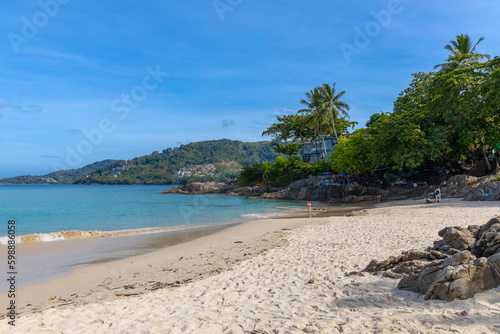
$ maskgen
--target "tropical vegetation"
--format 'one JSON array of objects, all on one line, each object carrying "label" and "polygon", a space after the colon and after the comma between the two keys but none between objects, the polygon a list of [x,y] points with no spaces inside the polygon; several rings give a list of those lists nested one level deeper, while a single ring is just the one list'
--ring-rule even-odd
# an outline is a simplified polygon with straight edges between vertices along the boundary
[{"label": "tropical vegetation", "polygon": [[[196,181],[225,181],[236,178],[240,169],[245,166],[274,160],[278,155],[267,141],[259,142],[242,142],[223,139],[189,143],[179,147],[166,149],[161,152],[155,151],[150,154],[129,160],[121,160],[83,176],[75,181],[76,184],[163,184],[184,183]],[[214,164],[216,168],[216,174],[197,176],[193,174],[179,178],[174,178],[174,173],[188,166],[201,166],[205,164]]]},{"label": "tropical vegetation", "polygon": [[[434,66],[437,71],[415,73],[409,87],[402,92],[395,102],[392,112],[380,112],[372,115],[364,128],[358,128],[347,136],[337,134],[346,134],[348,129],[358,123],[349,121],[349,105],[342,101],[345,91],[337,93],[335,83],[331,86],[326,83],[307,92],[305,99],[299,101],[303,108],[295,115],[281,116],[276,124],[271,125],[263,134],[273,136],[276,148],[281,144],[292,149],[280,150],[289,157],[287,163],[280,157],[274,163],[261,166],[254,165],[244,169],[240,175],[241,183],[248,183],[254,174],[259,176],[252,181],[266,182],[278,185],[310,173],[327,171],[337,173],[375,175],[377,171],[390,169],[400,171],[427,170],[432,169],[460,173],[465,161],[484,164],[490,173],[498,167],[498,159],[491,159],[492,155],[497,157],[500,141],[500,58],[477,52],[478,43],[485,40],[481,37],[474,45],[468,34],[462,34],[445,46],[450,53],[445,63]],[[307,164],[299,159],[298,137],[301,142],[314,139],[321,141],[325,165],[315,171]],[[324,141],[325,137],[334,135],[337,144],[333,153],[328,155]]]},{"label": "tropical vegetation", "polygon": [[117,161],[108,159],[90,164],[80,168],[76,169],[62,170],[43,175],[27,175],[19,176],[8,178],[0,179],[0,184],[71,184],[81,177],[86,174],[91,173],[99,169],[107,166]]}]

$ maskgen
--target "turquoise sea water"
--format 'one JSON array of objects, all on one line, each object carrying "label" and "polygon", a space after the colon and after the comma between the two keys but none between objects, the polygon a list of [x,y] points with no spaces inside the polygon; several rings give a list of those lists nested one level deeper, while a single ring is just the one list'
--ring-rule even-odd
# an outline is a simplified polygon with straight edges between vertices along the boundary
[{"label": "turquoise sea water", "polygon": [[[17,249],[16,256],[18,276],[17,280],[18,288],[28,284],[39,283],[69,273],[74,269],[89,265],[116,260],[146,253],[197,237],[220,228],[222,224],[275,216],[294,210],[307,211],[306,202],[251,199],[240,197],[213,195],[170,195],[160,194],[169,186],[93,186],[59,185],[0,185],[0,215],[3,222],[0,227],[0,258],[5,264],[7,253],[6,245],[8,220],[16,220],[16,236],[21,243]],[[103,238],[85,238],[85,231],[102,231],[113,232],[110,236],[124,236]],[[33,237],[42,242],[29,242],[25,243],[22,236]],[[8,289],[8,281],[2,280],[0,284],[0,292]],[[61,233],[64,231],[76,231],[76,233]],[[72,239],[67,241],[56,240]]]},{"label": "turquoise sea water", "polygon": [[7,221],[11,219],[16,220],[17,236],[37,234],[41,234],[41,240],[46,241],[56,240],[62,237],[56,233],[69,230],[86,231],[94,230],[103,231],[144,230],[154,228],[179,229],[245,220],[276,215],[286,210],[304,208],[305,204],[301,202],[252,199],[240,197],[213,195],[182,195],[160,194],[170,186],[92,186],[70,185],[0,185],[0,211],[5,228],[0,230],[0,242],[5,243],[7,232]]}]

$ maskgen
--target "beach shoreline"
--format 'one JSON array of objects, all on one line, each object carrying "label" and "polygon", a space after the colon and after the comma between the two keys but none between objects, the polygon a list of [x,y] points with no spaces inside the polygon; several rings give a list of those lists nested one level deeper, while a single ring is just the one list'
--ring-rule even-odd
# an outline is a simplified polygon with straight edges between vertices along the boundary
[{"label": "beach shoreline", "polygon": [[[74,270],[83,267],[132,257],[192,240],[241,223],[241,222],[195,227],[189,227],[160,231],[152,233],[140,233],[128,235],[96,236],[77,239],[69,239],[40,242],[19,243],[16,247],[17,258],[20,259],[17,270],[22,274],[18,282],[18,288],[28,285],[37,284],[69,274]],[[0,245],[0,261],[6,262],[7,258],[7,245]],[[0,282],[0,294],[8,290],[6,282]]]},{"label": "beach shoreline", "polygon": [[[272,215],[266,218],[266,214],[245,215],[243,219],[231,222],[198,226],[181,226],[165,228],[150,228],[135,230],[103,231],[64,231],[50,234],[65,236],[61,239],[52,239],[43,241],[42,234],[26,235],[17,237],[17,257],[22,260],[18,265],[18,270],[24,274],[17,280],[18,288],[28,285],[38,284],[69,274],[76,269],[91,265],[119,260],[144,254],[196,239],[209,234],[216,233],[223,229],[249,221],[264,219],[284,219],[308,217],[307,211],[301,212],[295,208],[276,215]],[[326,205],[317,202],[312,211],[314,217],[341,216],[373,207],[374,203],[364,203],[357,205]],[[7,245],[0,243],[0,261],[7,261]],[[0,286],[0,294],[8,291],[8,283],[1,281]]]},{"label": "beach shoreline", "polygon": [[[112,294],[108,293],[110,281],[115,289],[117,282],[121,282],[123,286],[142,285],[147,289],[145,282],[158,281],[162,275],[158,275],[155,270],[160,269],[158,257],[169,258],[170,264],[175,263],[177,255],[172,254],[182,253],[189,246],[206,251],[207,241],[212,249],[216,243],[220,254],[211,254],[210,258],[219,257],[224,253],[232,251],[237,252],[237,256],[229,256],[230,260],[220,264],[217,268],[209,270],[194,270],[198,264],[196,260],[191,259],[192,264],[185,261],[181,266],[184,271],[189,267],[188,272],[196,272],[195,277],[189,277],[185,275],[167,275],[173,282],[205,278],[229,268],[240,261],[262,253],[279,245],[276,240],[283,240],[280,230],[289,230],[295,227],[295,223],[290,224],[289,219],[308,219],[307,212],[301,213],[294,210],[271,218],[263,219],[256,219],[178,230],[173,230],[159,233],[90,238],[44,242],[33,242],[18,245],[18,253],[20,258],[27,256],[30,260],[27,266],[48,263],[52,266],[63,257],[66,261],[64,270],[51,273],[26,281],[19,287],[18,312],[23,313],[58,305],[57,301],[67,304],[69,300],[76,300],[75,293],[78,297],[78,302],[88,303],[96,299],[109,298]],[[220,232],[241,225],[245,225],[244,233],[258,238],[261,232],[272,233],[268,228],[254,228],[252,224],[262,225],[262,221],[270,221],[274,235],[270,240],[258,242],[254,240],[249,245],[224,243],[223,245],[218,241]],[[318,204],[313,209],[313,217],[341,216],[372,207],[371,203],[354,206],[338,205],[333,206]],[[102,250],[109,243],[125,244],[128,252],[119,259],[105,255],[85,260],[81,257],[71,258],[72,250],[76,249],[78,253]],[[154,246],[147,242],[142,244],[133,240],[139,238],[155,239]],[[129,255],[145,244],[150,248],[138,255]],[[7,285],[0,292],[0,301],[7,301]],[[140,262],[149,262],[147,267],[132,265]],[[95,273],[109,271],[110,275],[103,277]],[[98,285],[102,293],[87,294],[91,291],[99,290]],[[85,274],[85,280],[75,278]],[[228,230],[228,235],[239,234]],[[0,244],[0,251],[7,247]],[[34,259],[29,258],[32,254],[37,254]],[[243,251],[248,246],[251,251]],[[6,252],[2,252],[1,260]],[[78,284],[78,289],[72,286]],[[22,279],[23,269],[20,273]],[[275,220],[280,221],[273,224]],[[104,250],[109,250],[109,246]],[[169,262],[165,260],[165,265]],[[105,286],[100,286],[104,282]]]},{"label": "beach shoreline", "polygon": [[[375,208],[347,216],[256,220],[233,226],[213,234],[140,256],[78,269],[71,274],[48,282],[20,289],[18,304],[21,309],[17,331],[65,330],[72,332],[81,327],[90,332],[103,332],[106,324],[115,330],[125,328],[131,331],[146,328],[159,332],[195,332],[202,329],[217,328],[216,332],[243,332],[255,329],[267,331],[273,328],[291,332],[306,329],[310,332],[391,332],[419,332],[418,327],[449,334],[466,325],[469,333],[493,332],[500,309],[500,288],[494,289],[468,300],[445,303],[441,301],[424,301],[416,294],[395,289],[397,280],[376,276],[348,276],[349,272],[360,271],[373,259],[381,260],[409,249],[423,249],[438,239],[437,232],[445,226],[483,224],[498,212],[498,206],[492,203],[444,199],[442,203],[425,205],[415,200],[377,204]],[[61,319],[79,313],[85,314],[82,324]],[[137,322],[136,315],[123,310],[132,305],[139,305],[141,321]],[[474,316],[466,319],[458,315],[462,308],[472,309]],[[106,319],[105,324],[95,323],[95,319]],[[256,313],[262,312],[262,319],[254,318]]]}]

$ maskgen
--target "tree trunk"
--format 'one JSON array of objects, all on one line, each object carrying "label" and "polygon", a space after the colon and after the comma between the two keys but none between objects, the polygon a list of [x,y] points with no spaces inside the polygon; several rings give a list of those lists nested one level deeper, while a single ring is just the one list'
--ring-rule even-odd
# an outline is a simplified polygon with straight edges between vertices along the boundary
[{"label": "tree trunk", "polygon": [[322,131],[320,134],[322,142],[323,149],[324,155],[325,159],[324,157],[325,163],[327,160],[327,156],[326,147],[324,139],[324,134],[323,136]]},{"label": "tree trunk", "polygon": [[485,160],[486,166],[487,164],[488,171],[491,171],[491,164],[489,162],[488,158],[486,154],[486,150],[484,146],[482,149],[483,156]]},{"label": "tree trunk", "polygon": [[338,144],[339,139],[335,128],[334,120],[335,119],[331,118],[333,131],[334,131],[335,138],[336,138]]},{"label": "tree trunk", "polygon": [[339,140],[338,137],[335,127],[334,119],[335,117],[333,109],[333,106],[331,100],[329,103],[330,107],[331,114],[330,115],[332,123],[332,126],[337,143],[338,143]]}]

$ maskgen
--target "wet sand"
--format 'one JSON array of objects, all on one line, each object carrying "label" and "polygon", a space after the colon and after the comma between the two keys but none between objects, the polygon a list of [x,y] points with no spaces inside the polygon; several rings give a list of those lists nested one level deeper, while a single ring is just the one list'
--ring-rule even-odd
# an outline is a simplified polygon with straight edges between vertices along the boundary
[{"label": "wet sand", "polygon": [[[44,242],[21,243],[17,245],[18,273],[19,271],[18,288],[28,285],[41,283],[65,275],[70,274],[73,270],[90,265],[109,262],[144,254],[175,245],[218,232],[223,229],[233,226],[239,223],[224,224],[202,227],[126,236],[106,237],[100,237],[81,239]],[[0,245],[0,262],[6,263],[7,251],[7,245]],[[0,283],[0,292],[8,291],[8,283],[2,279]]]},{"label": "wet sand", "polygon": [[[218,232],[226,228],[243,223],[239,222],[200,227],[140,234],[144,231],[127,231],[123,236],[118,233],[106,233],[99,237],[88,237],[83,239],[61,240],[46,242],[24,242],[17,245],[18,272],[22,273],[18,276],[17,287],[21,288],[26,285],[36,284],[69,274],[76,269],[91,265],[114,261],[140,255],[189,241]],[[312,211],[313,217],[322,217],[352,215],[354,211],[358,211],[373,207],[375,203],[365,203],[349,206],[344,205],[324,206],[316,202]],[[294,211],[289,214],[284,214],[271,218],[276,219],[301,218],[308,217],[307,208],[301,213]],[[7,245],[0,245],[0,261],[6,262],[7,252]],[[0,292],[8,291],[8,282],[3,280],[0,283]],[[119,236],[104,236],[115,234]]]},{"label": "wet sand", "polygon": [[[418,201],[382,203],[373,209],[347,216],[258,220],[236,225],[213,234],[140,256],[81,268],[66,276],[19,290],[19,304],[22,308],[15,328],[7,327],[7,319],[0,320],[0,332],[29,333],[56,332],[71,333],[239,333],[376,333],[500,333],[500,288],[480,293],[472,298],[448,303],[441,301],[424,301],[421,295],[396,289],[398,280],[375,275],[349,275],[354,271],[360,271],[373,259],[382,260],[410,249],[423,249],[438,239],[438,231],[447,226],[465,226],[485,223],[498,212],[498,202],[466,202],[446,198],[442,203],[425,205]],[[466,317],[459,315],[466,308],[471,314]]]}]

